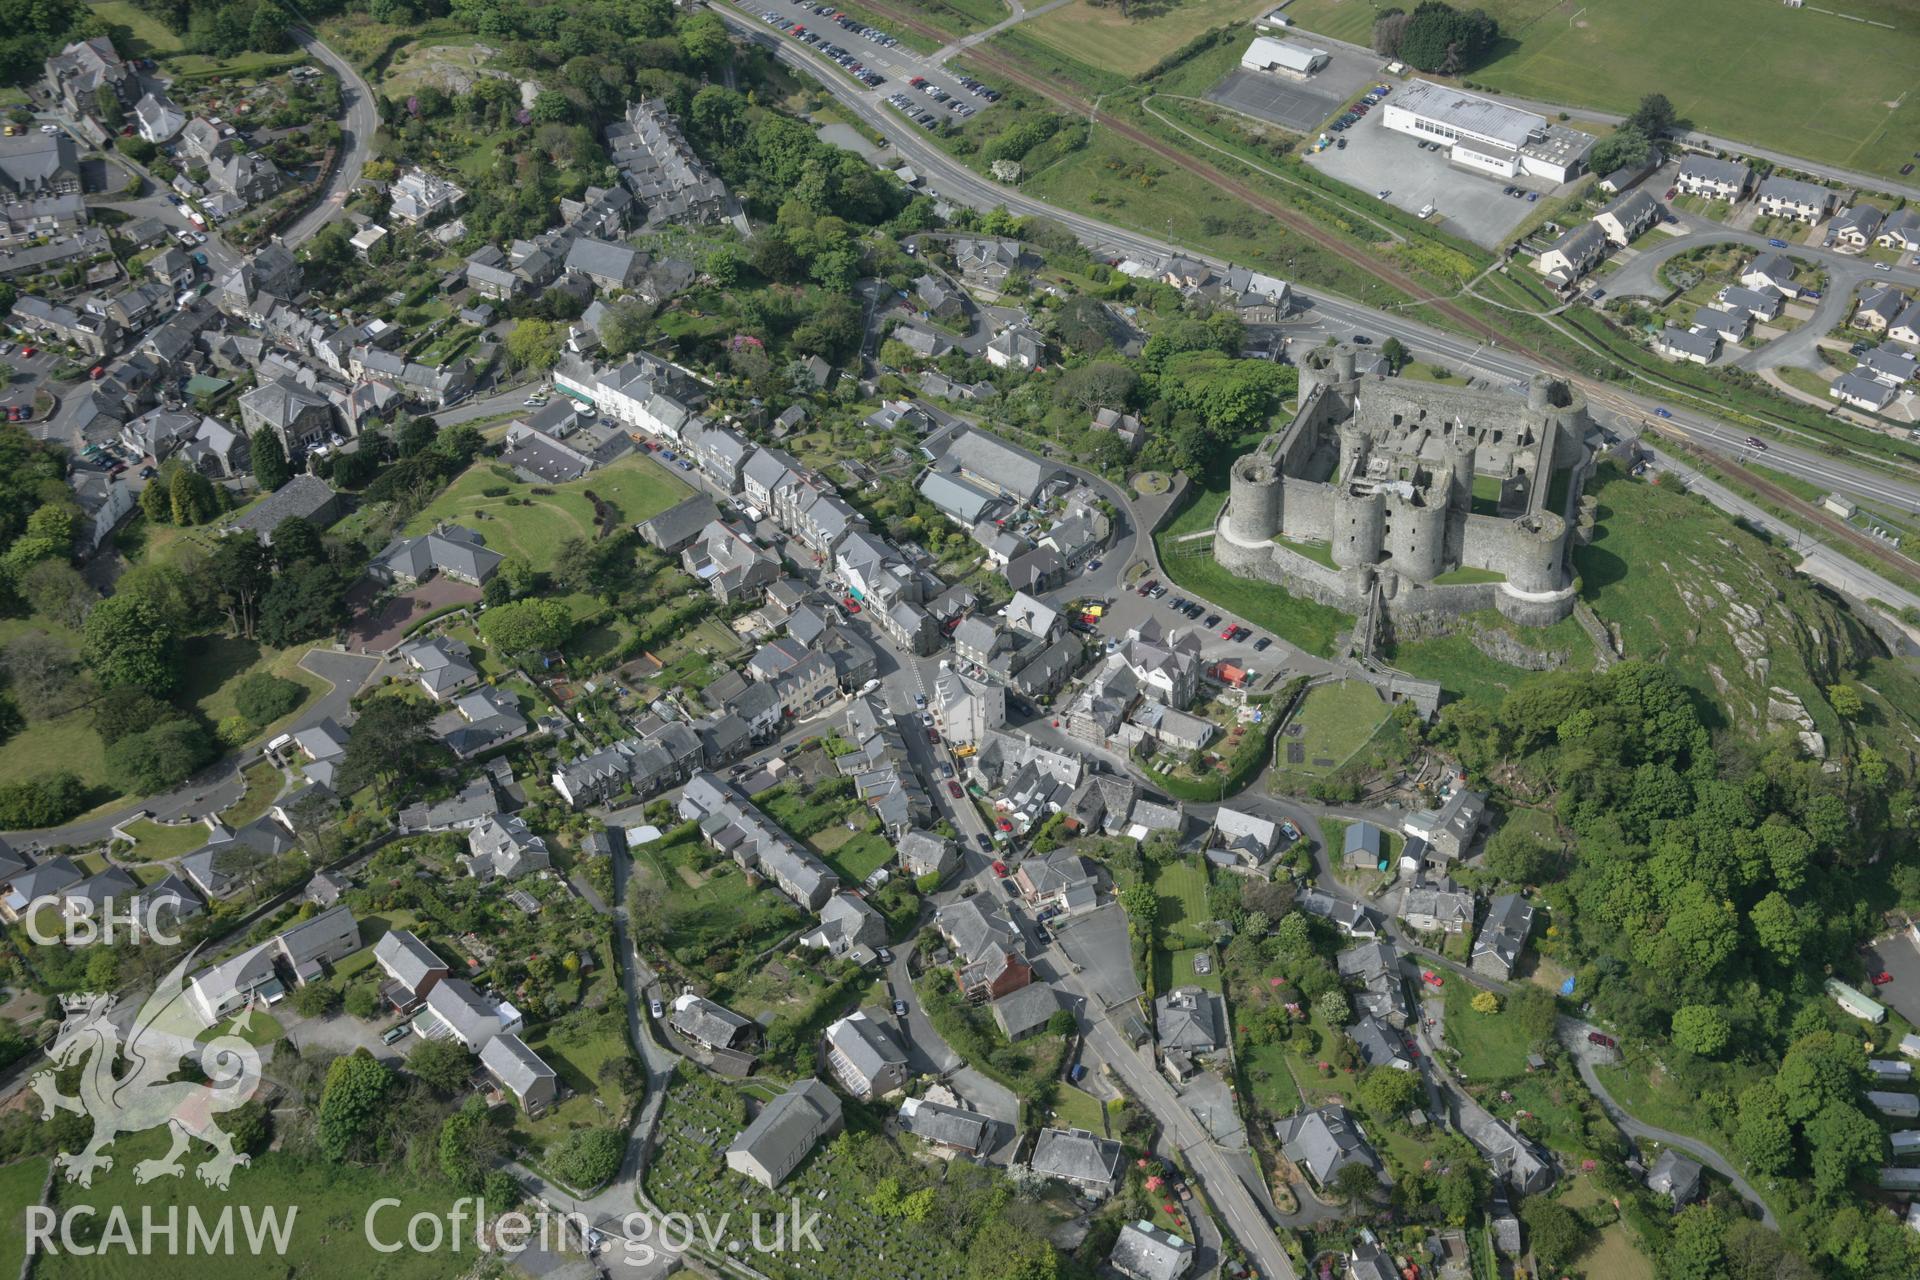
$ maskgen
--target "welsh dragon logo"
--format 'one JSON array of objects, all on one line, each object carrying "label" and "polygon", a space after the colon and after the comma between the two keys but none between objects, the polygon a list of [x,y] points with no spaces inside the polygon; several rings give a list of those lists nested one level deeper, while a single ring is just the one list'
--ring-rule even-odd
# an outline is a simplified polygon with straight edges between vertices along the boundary
[{"label": "welsh dragon logo", "polygon": [[[95,1172],[111,1170],[114,1158],[104,1151],[118,1137],[167,1125],[172,1135],[172,1147],[163,1157],[140,1161],[134,1168],[136,1183],[185,1173],[181,1159],[196,1137],[210,1145],[215,1153],[195,1168],[205,1184],[225,1190],[234,1169],[251,1161],[233,1150],[231,1139],[214,1121],[215,1115],[242,1106],[256,1092],[262,1075],[258,1050],[238,1035],[223,1034],[201,1043],[201,1037],[211,1026],[185,993],[184,972],[193,957],[191,953],[171,970],[137,1012],[123,1042],[111,1016],[117,1003],[114,995],[85,993],[61,998],[66,1017],[48,1055],[55,1067],[35,1073],[29,1083],[43,1101],[42,1119],[51,1120],[59,1109],[92,1118],[92,1137],[80,1153],[61,1152],[54,1161],[68,1180],[89,1187]],[[60,1093],[55,1071],[84,1063],[75,1098]],[[182,1068],[182,1059],[191,1059],[208,1078],[208,1084],[172,1079]],[[234,1025],[244,1028],[251,1006]],[[114,1072],[124,1062],[125,1074]]]}]

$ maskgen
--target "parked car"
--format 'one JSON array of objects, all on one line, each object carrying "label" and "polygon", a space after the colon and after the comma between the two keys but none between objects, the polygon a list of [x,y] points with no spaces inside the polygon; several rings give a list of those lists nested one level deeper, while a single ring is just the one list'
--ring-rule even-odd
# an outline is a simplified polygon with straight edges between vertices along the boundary
[{"label": "parked car", "polygon": [[992,864],[992,870],[997,877],[1006,878],[1010,873],[1009,868],[1005,862],[1000,860],[995,860]]},{"label": "parked car", "polygon": [[897,999],[893,1001],[893,1011],[896,1017],[904,1021],[908,1016],[908,1006],[904,1000]]},{"label": "parked car", "polygon": [[1782,239],[1776,238],[1769,238],[1768,243],[1770,247],[1778,249],[1784,249],[1788,247],[1787,242]]},{"label": "parked car", "polygon": [[1588,1033],[1588,1039],[1591,1044],[1610,1049],[1617,1049],[1618,1045],[1616,1039],[1596,1031]]},{"label": "parked car", "polygon": [[412,1033],[412,1028],[408,1023],[402,1022],[390,1028],[382,1034],[382,1043],[391,1046]]},{"label": "parked car", "polygon": [[893,957],[889,948],[883,946],[875,949],[876,958],[883,964],[891,964]]},{"label": "parked car", "polygon": [[1076,1063],[1071,1069],[1069,1078],[1072,1083],[1078,1084],[1084,1079],[1087,1073],[1087,1069],[1085,1065]]},{"label": "parked car", "polygon": [[1254,650],[1264,652],[1272,643],[1271,637],[1262,637],[1254,642]]},{"label": "parked car", "polygon": [[649,1006],[651,1016],[657,1019],[664,1017],[664,1005],[662,1001],[656,998],[651,1000]]},{"label": "parked car", "polygon": [[1444,980],[1431,969],[1422,970],[1421,978],[1423,982],[1435,988],[1440,988],[1444,986]]},{"label": "parked car", "polygon": [[950,797],[957,801],[962,799],[964,794],[958,782],[953,780],[948,780],[946,784],[947,790]]},{"label": "parked car", "polygon": [[1872,980],[1875,984],[1881,986],[1888,985],[1894,982],[1894,977],[1890,972],[1882,971],[1874,976]]},{"label": "parked car", "polygon": [[991,840],[983,833],[976,833],[975,840],[979,848],[984,852],[990,852],[992,848]]}]

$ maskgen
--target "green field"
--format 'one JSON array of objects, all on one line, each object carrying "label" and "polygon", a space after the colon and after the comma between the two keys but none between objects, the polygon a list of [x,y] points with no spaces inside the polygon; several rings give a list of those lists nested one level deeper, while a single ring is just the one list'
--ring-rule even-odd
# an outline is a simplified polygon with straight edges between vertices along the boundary
[{"label": "green field", "polygon": [[19,779],[59,770],[71,770],[91,787],[107,788],[104,745],[92,726],[91,715],[84,709],[51,719],[32,722],[0,744],[0,777]]},{"label": "green field", "polygon": [[26,1247],[24,1207],[38,1203],[48,1168],[46,1159],[30,1158],[0,1168],[0,1205],[8,1206],[0,1216],[0,1274],[13,1275],[20,1274]]},{"label": "green field", "polygon": [[132,38],[122,41],[119,32],[114,33],[117,50],[125,57],[164,57],[181,51],[184,47],[181,39],[148,13],[127,0],[100,0],[90,5],[91,11],[112,27],[126,28]]},{"label": "green field", "polygon": [[[179,700],[195,707],[213,724],[238,714],[234,690],[240,678],[258,672],[266,672],[301,685],[310,697],[327,691],[327,682],[302,668],[299,664],[312,647],[309,643],[276,650],[244,638],[211,635],[189,639]],[[263,737],[294,719],[305,706],[305,699],[301,705],[273,725],[263,726],[255,739]]]},{"label": "green field", "polygon": [[1473,643],[1473,634],[1494,630],[1507,632],[1531,649],[1567,655],[1564,669],[1587,670],[1593,665],[1593,644],[1574,619],[1569,618],[1545,628],[1518,627],[1491,610],[1467,616],[1464,627],[1451,634],[1394,645],[1384,656],[1392,665],[1413,675],[1439,680],[1448,697],[1473,699],[1495,707],[1509,689],[1532,673],[1489,656]]},{"label": "green field", "polygon": [[[251,1165],[235,1172],[228,1190],[208,1187],[192,1174],[136,1185],[133,1172],[138,1161],[161,1154],[167,1146],[163,1129],[119,1138],[112,1150],[114,1165],[85,1191],[61,1184],[61,1202],[99,1206],[90,1231],[76,1230],[76,1238],[97,1238],[109,1205],[127,1213],[137,1240],[142,1206],[152,1206],[156,1220],[164,1221],[168,1206],[180,1207],[180,1242],[173,1253],[161,1242],[150,1255],[114,1248],[94,1257],[52,1252],[41,1257],[33,1272],[37,1280],[248,1280],[269,1274],[284,1280],[318,1280],[342,1276],[379,1277],[383,1280],[437,1280],[462,1269],[449,1254],[418,1252],[408,1248],[389,1254],[376,1253],[361,1226],[374,1200],[390,1197],[402,1202],[377,1216],[374,1225],[382,1242],[405,1241],[407,1221],[415,1212],[445,1213],[456,1194],[449,1186],[414,1182],[401,1174],[304,1162],[271,1151],[255,1157]],[[188,1205],[211,1225],[228,1206],[234,1208],[234,1251],[231,1255],[191,1253],[185,1247]],[[270,1210],[293,1220],[284,1257],[269,1242],[261,1256],[248,1251],[241,1213],[249,1209],[257,1216]],[[185,1162],[196,1165],[207,1149],[197,1144]]]},{"label": "green field", "polygon": [[[1481,6],[1501,22],[1504,51],[1471,74],[1474,81],[1523,97],[1626,114],[1649,92],[1665,93],[1683,121],[1714,134],[1845,167],[1893,175],[1908,158],[1920,129],[1920,95],[1914,95],[1911,69],[1920,58],[1920,15],[1904,0],[1858,0],[1826,13],[1816,7],[1792,8],[1765,0],[1697,0],[1681,5],[1655,0],[1593,0],[1586,4],[1555,5],[1543,0],[1489,0]],[[1363,0],[1298,0],[1286,11],[1302,28],[1366,45],[1377,9]]]},{"label": "green field", "polygon": [[203,823],[194,823],[180,826],[162,825],[145,819],[128,824],[124,829],[135,839],[135,848],[121,856],[127,859],[150,861],[157,861],[184,855],[206,844],[211,834]]},{"label": "green field", "polygon": [[1159,896],[1158,923],[1163,940],[1170,949],[1179,950],[1203,946],[1213,940],[1213,933],[1206,926],[1211,917],[1207,899],[1207,875],[1203,864],[1185,858],[1154,867],[1153,884]]},{"label": "green field", "polygon": [[1139,75],[1207,30],[1249,20],[1273,7],[1269,0],[1184,0],[1148,17],[1126,17],[1119,5],[1095,7],[1084,0],[1075,1],[1020,24],[1021,33],[1070,57],[1103,69],[1131,76]]},{"label": "green field", "polygon": [[[593,538],[593,504],[586,496],[589,489],[618,510],[621,523],[630,524],[646,519],[691,495],[690,488],[649,458],[629,457],[576,481],[556,486],[534,486],[502,478],[485,461],[472,467],[408,524],[405,532],[416,535],[430,530],[437,520],[465,524],[479,531],[492,549],[523,556],[537,568],[551,566],[562,543],[571,537]],[[483,490],[505,487],[509,493],[488,497]],[[532,494],[533,488],[551,488],[551,494]]]}]

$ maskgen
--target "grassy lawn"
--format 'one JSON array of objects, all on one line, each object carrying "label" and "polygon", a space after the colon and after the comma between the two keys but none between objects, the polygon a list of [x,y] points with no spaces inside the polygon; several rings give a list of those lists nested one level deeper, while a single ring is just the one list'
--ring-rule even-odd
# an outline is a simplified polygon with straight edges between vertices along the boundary
[{"label": "grassy lawn", "polygon": [[[186,1249],[184,1234],[175,1253],[158,1244],[150,1253],[110,1248],[95,1257],[59,1252],[42,1255],[33,1272],[40,1280],[226,1280],[270,1274],[289,1280],[309,1280],[346,1275],[379,1276],[386,1280],[437,1280],[449,1273],[447,1255],[407,1249],[384,1255],[373,1249],[360,1225],[374,1200],[389,1196],[402,1202],[375,1218],[376,1235],[384,1241],[405,1241],[407,1219],[420,1212],[444,1213],[456,1194],[447,1185],[411,1180],[398,1173],[357,1170],[353,1177],[342,1177],[337,1167],[270,1152],[255,1156],[251,1165],[235,1173],[229,1190],[212,1189],[191,1174],[136,1185],[133,1171],[140,1160],[161,1155],[167,1146],[164,1129],[120,1137],[113,1150],[114,1166],[86,1191],[61,1185],[60,1198],[67,1203],[101,1206],[90,1220],[96,1233],[108,1205],[123,1209],[138,1227],[143,1206],[152,1206],[155,1220],[164,1220],[170,1207],[177,1207],[184,1233],[188,1205],[211,1224],[229,1207],[235,1209],[235,1252],[208,1256]],[[250,1254],[239,1212],[249,1208],[257,1218],[271,1209],[291,1224],[285,1256]],[[187,1162],[195,1165],[207,1149],[197,1144]]]},{"label": "grassy lawn", "polygon": [[135,847],[120,857],[149,861],[158,861],[183,855],[203,846],[209,839],[209,829],[200,822],[177,827],[158,824],[147,820],[130,823],[125,829],[136,839]]},{"label": "grassy lawn", "polygon": [[577,1129],[599,1127],[622,1117],[627,1100],[618,1086],[600,1083],[599,1072],[605,1063],[630,1056],[616,1003],[595,1019],[588,1034],[569,1037],[557,1026],[530,1041],[528,1045],[552,1067],[573,1095],[534,1120],[516,1108],[515,1125],[536,1152]]},{"label": "grassy lawn", "polygon": [[0,1203],[9,1206],[9,1210],[0,1216],[0,1270],[8,1274],[19,1274],[25,1258],[26,1243],[24,1207],[38,1203],[49,1165],[44,1158],[31,1158],[0,1167]]},{"label": "grassy lawn", "polygon": [[[1343,681],[1312,688],[1290,724],[1280,732],[1276,757],[1290,775],[1316,776],[1334,772],[1366,743],[1391,710],[1371,686],[1359,681]],[[1296,737],[1289,733],[1296,725],[1304,730]],[[1301,761],[1294,761],[1296,745],[1300,747]]]},{"label": "grassy lawn", "polygon": [[244,772],[246,791],[236,803],[220,815],[221,820],[230,827],[236,828],[250,822],[263,815],[277,798],[284,780],[279,768],[269,761],[261,760],[250,766]]},{"label": "grassy lawn", "polygon": [[[310,697],[326,692],[328,683],[298,665],[312,646],[303,644],[284,649],[267,648],[256,641],[210,634],[190,640],[179,699],[196,707],[210,722],[217,724],[224,718],[239,714],[235,702],[235,688],[239,679],[257,672],[266,672],[301,685]],[[273,725],[265,726],[255,738],[263,738],[300,714],[305,702]]]},{"label": "grassy lawn", "polygon": [[1501,1080],[1525,1073],[1529,1043],[1519,1021],[1505,1010],[1491,1015],[1478,1014],[1469,1005],[1478,988],[1462,979],[1454,978],[1447,983],[1444,992],[1446,1014],[1445,1037],[1447,1045],[1459,1051],[1458,1066],[1462,1075],[1474,1081]]},{"label": "grassy lawn", "polygon": [[1207,900],[1207,876],[1204,866],[1197,862],[1183,859],[1154,867],[1153,882],[1160,901],[1158,919],[1162,935],[1170,947],[1183,948],[1202,946],[1212,941],[1212,933],[1205,927],[1211,916]]},{"label": "grassy lawn", "polygon": [[1106,1112],[1104,1103],[1078,1088],[1068,1086],[1058,1089],[1052,1111],[1053,1118],[1057,1126],[1081,1128],[1099,1134],[1106,1134],[1105,1120]]},{"label": "grassy lawn", "polygon": [[[617,509],[621,522],[630,524],[647,518],[688,497],[692,491],[650,458],[629,457],[571,483],[555,486],[533,486],[502,478],[485,461],[472,467],[406,526],[409,534],[423,533],[440,520],[466,524],[479,530],[493,549],[526,557],[536,568],[552,566],[560,545],[568,538],[594,536],[593,504],[585,495],[590,490]],[[508,493],[490,498],[483,492],[490,488],[506,488]],[[553,489],[549,494],[531,494],[535,487]]]},{"label": "grassy lawn", "polygon": [[110,26],[126,28],[132,38],[124,40],[115,32],[116,47],[124,57],[161,57],[177,53],[184,47],[179,37],[152,16],[127,0],[99,0],[90,6],[93,12]]},{"label": "grassy lawn", "polygon": [[1530,648],[1567,655],[1562,669],[1585,670],[1593,665],[1593,644],[1572,617],[1542,629],[1516,627],[1491,610],[1468,616],[1467,625],[1452,634],[1395,645],[1386,656],[1393,665],[1414,675],[1439,680],[1449,696],[1478,700],[1495,706],[1510,688],[1533,673],[1491,657],[1474,644],[1473,635],[1489,631],[1506,631]]},{"label": "grassy lawn", "polygon": [[229,77],[258,77],[290,67],[309,64],[310,60],[304,53],[278,54],[246,52],[227,59],[198,54],[178,54],[166,59],[166,70],[179,80],[190,80]]},{"label": "grassy lawn", "polygon": [[1182,590],[1213,603],[1317,656],[1332,657],[1336,636],[1352,627],[1352,617],[1337,610],[1291,594],[1279,586],[1237,577],[1214,561],[1210,549],[1197,554],[1168,554],[1171,547],[1164,534],[1155,539],[1168,579]]},{"label": "grassy lawn", "polygon": [[102,741],[93,728],[90,715],[83,710],[46,720],[32,722],[0,744],[0,777],[20,779],[58,770],[71,770],[92,788],[109,789]]},{"label": "grassy lawn", "polygon": [[1291,1064],[1293,1060],[1283,1044],[1258,1044],[1248,1047],[1243,1056],[1244,1068],[1254,1102],[1263,1114],[1275,1117],[1287,1115],[1297,1110],[1301,1103],[1301,1092],[1295,1081]]},{"label": "grassy lawn", "polygon": [[859,885],[876,870],[890,862],[894,851],[882,836],[864,832],[848,834],[842,824],[822,833],[808,842],[819,849],[818,840],[837,831],[847,838],[838,841],[832,851],[821,850],[828,865],[840,876],[842,883],[850,887]]},{"label": "grassy lawn", "polygon": [[1095,7],[1083,0],[1073,2],[1021,24],[1021,33],[1072,58],[1135,77],[1211,28],[1249,20],[1273,7],[1258,0],[1185,0],[1144,18],[1126,18],[1118,6]]},{"label": "grassy lawn", "polygon": [[[1920,34],[1910,6],[1897,0],[1860,0],[1835,13],[1734,0],[1700,0],[1680,7],[1655,0],[1611,0],[1571,16],[1547,0],[1491,0],[1483,6],[1502,25],[1502,53],[1471,73],[1476,81],[1524,97],[1629,113],[1645,93],[1664,92],[1682,117],[1698,129],[1849,167],[1893,174],[1905,160],[1920,124],[1920,108],[1906,70],[1920,57]],[[1367,44],[1377,7],[1359,0],[1298,0],[1286,11],[1304,29]],[[1783,99],[1778,89],[1788,82],[1800,91]]]},{"label": "grassy lawn", "polygon": [[1157,989],[1164,991],[1175,987],[1196,986],[1212,991],[1223,991],[1223,977],[1217,962],[1204,974],[1197,972],[1194,961],[1198,957],[1212,954],[1210,947],[1197,947],[1171,950],[1161,947],[1154,952],[1155,978]]},{"label": "grassy lawn", "polygon": [[[990,26],[1009,16],[1010,9],[999,0],[901,0],[891,8],[912,13],[918,19],[955,35],[965,34]],[[877,24],[897,34],[904,34],[894,30],[895,24],[882,22]]]}]

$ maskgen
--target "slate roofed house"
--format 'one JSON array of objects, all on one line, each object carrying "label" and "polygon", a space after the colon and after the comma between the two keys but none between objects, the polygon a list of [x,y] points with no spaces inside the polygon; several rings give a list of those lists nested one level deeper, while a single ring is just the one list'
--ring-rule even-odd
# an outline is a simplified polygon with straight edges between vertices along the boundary
[{"label": "slate roofed house", "polygon": [[1779,316],[1784,296],[1770,285],[1762,288],[1750,288],[1744,285],[1729,285],[1722,288],[1715,298],[1721,307],[1731,310],[1744,310],[1757,321],[1769,321]]},{"label": "slate roofed house", "polygon": [[1457,889],[1450,879],[1430,880],[1419,874],[1403,895],[1399,915],[1411,928],[1419,932],[1442,932],[1453,934],[1465,932],[1472,927],[1475,912],[1474,895]]},{"label": "slate roofed house", "polygon": [[1345,936],[1364,939],[1378,936],[1379,926],[1372,913],[1364,905],[1340,898],[1335,898],[1317,889],[1310,888],[1296,896],[1296,906],[1301,910],[1329,921]]},{"label": "slate roofed house", "polygon": [[985,1153],[993,1124],[981,1114],[928,1100],[908,1097],[902,1101],[898,1113],[899,1126],[906,1132],[939,1148],[974,1156]]},{"label": "slate roofed house", "polygon": [[1028,1165],[1034,1174],[1067,1182],[1085,1195],[1104,1198],[1118,1186],[1124,1162],[1124,1147],[1118,1142],[1098,1137],[1086,1130],[1046,1128],[1040,1132]]},{"label": "slate roofed house", "polygon": [[717,520],[708,524],[681,552],[682,567],[692,576],[703,582],[721,603],[728,604],[737,600],[754,598],[780,576],[779,559],[727,525]]},{"label": "slate roofed house", "polygon": [[1361,1164],[1378,1174],[1381,1166],[1364,1133],[1349,1112],[1336,1102],[1302,1111],[1275,1122],[1275,1132],[1284,1154],[1307,1173],[1317,1187],[1330,1189],[1339,1170],[1349,1164]]},{"label": "slate roofed house", "polygon": [[488,1041],[501,1034],[518,1034],[525,1021],[514,1006],[477,990],[466,980],[449,977],[437,982],[426,995],[424,1011],[413,1021],[414,1030],[426,1039],[456,1039],[470,1052],[479,1052]]},{"label": "slate roofed house", "polygon": [[1912,251],[1920,250],[1920,209],[1909,206],[1888,214],[1881,224],[1875,239],[1876,243],[1884,247]]},{"label": "slate roofed house", "polygon": [[1909,306],[1888,326],[1887,333],[1890,338],[1908,346],[1920,346],[1920,302]]},{"label": "slate roofed house", "polygon": [[1883,343],[1861,355],[1856,371],[1864,375],[1873,377],[1890,386],[1898,387],[1914,379],[1920,364],[1914,355]]},{"label": "slate roofed house", "polygon": [[544,839],[531,831],[523,820],[516,816],[493,816],[484,820],[469,832],[469,854],[460,860],[470,875],[480,881],[511,880],[550,867],[551,861]]},{"label": "slate roofed house", "polygon": [[764,1104],[756,1118],[740,1132],[726,1151],[727,1166],[771,1190],[785,1180],[819,1142],[838,1133],[844,1124],[840,1100],[817,1078],[808,1077],[789,1086],[786,1091]]},{"label": "slate roofed house", "polygon": [[1751,168],[1743,162],[1696,154],[1686,156],[1679,167],[1675,184],[1683,192],[1724,200],[1737,200],[1743,195],[1751,180]]},{"label": "slate roofed house", "polygon": [[391,217],[403,223],[416,224],[428,221],[441,214],[456,209],[465,197],[465,192],[455,184],[428,173],[416,166],[396,179],[389,187]]},{"label": "slate roofed house", "polygon": [[986,348],[986,358],[993,367],[1030,370],[1039,366],[1045,357],[1045,340],[1035,331],[1025,324],[1014,324],[1003,329],[991,339]]},{"label": "slate roofed house", "polygon": [[471,649],[462,641],[443,636],[403,644],[395,655],[405,660],[416,674],[420,687],[438,702],[478,680],[479,674],[471,660]]},{"label": "slate roofed house", "polygon": [[0,913],[11,923],[25,918],[39,902],[58,898],[84,878],[78,866],[66,857],[55,857],[14,873],[6,883],[4,896],[0,896]]},{"label": "slate roofed house", "polygon": [[528,1114],[537,1116],[558,1098],[558,1074],[516,1035],[508,1033],[496,1036],[485,1043],[479,1053],[481,1065],[498,1084],[513,1095]]},{"label": "slate roofed house", "polygon": [[494,574],[505,557],[487,546],[480,534],[462,526],[442,525],[423,535],[398,538],[387,546],[372,562],[368,572],[380,580],[412,586],[439,574],[472,585],[482,585]]},{"label": "slate roofed house", "polygon": [[1225,1045],[1227,1033],[1224,1004],[1217,995],[1198,986],[1186,986],[1169,991],[1154,1002],[1158,1041],[1163,1049],[1176,1049],[1192,1054],[1210,1053]]},{"label": "slate roofed house", "polygon": [[1747,337],[1752,327],[1752,316],[1750,312],[1702,306],[1695,310],[1690,327],[1696,332],[1716,336],[1725,344],[1737,344]]},{"label": "slate roofed house", "polygon": [[930,874],[943,874],[959,860],[952,842],[930,831],[909,831],[898,840],[896,847],[904,874],[916,878]]},{"label": "slate roofed house", "polygon": [[1587,222],[1566,231],[1537,259],[1536,268],[1550,281],[1563,287],[1571,284],[1597,265],[1606,252],[1609,242],[1605,230],[1596,222]]},{"label": "slate roofed house", "polygon": [[1029,503],[1035,501],[1048,483],[1064,474],[1060,467],[986,432],[968,427],[951,435],[936,462],[936,469],[960,477],[982,488]]},{"label": "slate roofed house", "polygon": [[1438,809],[1415,812],[1403,821],[1402,829],[1406,836],[1425,840],[1435,853],[1449,859],[1461,859],[1472,845],[1486,812],[1486,796],[1480,792],[1457,787]]},{"label": "slate roofed house", "polygon": [[1881,209],[1869,204],[1856,204],[1839,212],[1829,223],[1826,234],[1826,244],[1850,248],[1864,248],[1874,242],[1886,215]]},{"label": "slate roofed house", "polygon": [[1836,193],[1817,183],[1787,177],[1776,174],[1763,179],[1756,190],[1755,199],[1761,213],[1810,224],[1824,217],[1832,205]]},{"label": "slate roofed house", "polygon": [[1191,1242],[1145,1220],[1123,1224],[1108,1258],[1108,1266],[1128,1280],[1180,1280],[1192,1270],[1196,1249]]},{"label": "slate roofed house", "polygon": [[1595,215],[1594,222],[1600,226],[1610,242],[1618,246],[1625,247],[1660,219],[1661,206],[1653,196],[1642,190],[1634,190],[1618,197]]},{"label": "slate roofed house", "polygon": [[906,1054],[888,1028],[862,1010],[857,1010],[830,1025],[825,1033],[826,1063],[834,1078],[849,1093],[862,1101],[872,1101],[903,1087],[908,1077]]},{"label": "slate roofed house", "polygon": [[801,937],[802,944],[825,950],[834,956],[843,956],[860,947],[872,948],[885,943],[887,936],[887,926],[884,918],[861,898],[847,891],[832,895],[821,908],[818,927]]},{"label": "slate roofed house", "polygon": [[1852,370],[1837,376],[1830,384],[1829,393],[1832,398],[1855,408],[1876,413],[1885,409],[1898,395],[1897,390],[1878,379]]},{"label": "slate roofed house", "polygon": [[695,540],[706,526],[719,520],[719,512],[712,499],[704,494],[697,494],[636,525],[641,538],[649,544],[669,554],[677,555]]},{"label": "slate roofed house", "polygon": [[648,255],[633,246],[583,236],[574,240],[565,258],[565,271],[584,277],[600,290],[610,292],[630,287],[647,264]]},{"label": "slate roofed house", "polygon": [[1653,351],[1669,359],[1705,365],[1710,363],[1720,355],[1722,344],[1720,333],[1708,330],[1688,330],[1667,326],[1652,340]]},{"label": "slate roofed house", "polygon": [[438,982],[450,975],[450,967],[411,930],[397,929],[384,934],[374,946],[373,955],[375,962],[388,977],[380,993],[399,1013],[411,1013]]},{"label": "slate roofed house", "polygon": [[1853,326],[1883,334],[1908,306],[1908,298],[1893,286],[1879,286],[1864,293],[1852,318]]},{"label": "slate roofed house", "polygon": [[1343,837],[1343,865],[1355,869],[1377,869],[1384,855],[1384,833],[1373,823],[1361,821],[1348,824]]},{"label": "slate roofed house", "polygon": [[1510,978],[1523,953],[1532,922],[1533,908],[1519,895],[1509,893],[1495,898],[1490,908],[1488,918],[1472,948],[1470,966],[1478,973],[1504,980]]},{"label": "slate roofed house", "polygon": [[1047,982],[1035,982],[991,1002],[989,1008],[996,1024],[1009,1042],[1016,1042],[1045,1030],[1052,1017],[1064,1007],[1057,991]]},{"label": "slate roofed house", "polygon": [[1215,812],[1214,829],[1218,849],[1233,861],[1246,866],[1257,866],[1273,853],[1280,843],[1280,830],[1277,823],[1250,813],[1223,806]]},{"label": "slate roofed house", "polygon": [[1362,1061],[1369,1067],[1387,1066],[1398,1070],[1411,1071],[1415,1067],[1400,1032],[1382,1019],[1369,1014],[1347,1028],[1346,1033],[1353,1042]]},{"label": "slate roofed house", "polygon": [[158,146],[170,141],[186,124],[186,117],[165,94],[148,92],[135,104],[134,111],[137,130],[142,138]]},{"label": "slate roofed house", "polygon": [[1740,284],[1753,289],[1771,288],[1790,298],[1799,297],[1799,289],[1795,282],[1798,271],[1797,264],[1780,252],[1762,252],[1740,274]]},{"label": "slate roofed house", "polygon": [[1652,1191],[1669,1199],[1676,1210],[1698,1198],[1701,1192],[1702,1165],[1670,1149],[1664,1150],[1647,1171],[1646,1184]]},{"label": "slate roofed house", "polygon": [[689,991],[682,993],[671,1002],[668,1023],[679,1034],[710,1049],[733,1049],[741,1044],[754,1024],[750,1020]]}]

